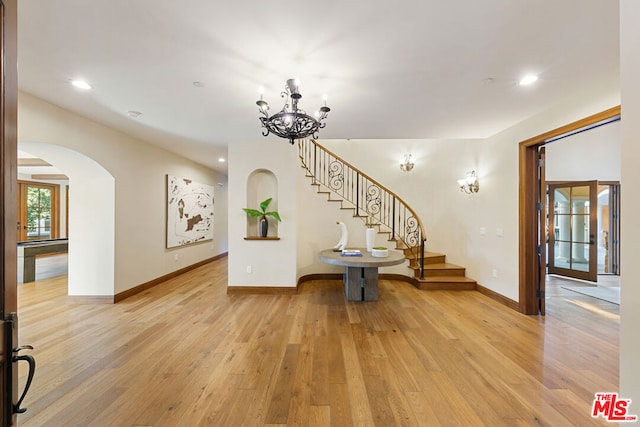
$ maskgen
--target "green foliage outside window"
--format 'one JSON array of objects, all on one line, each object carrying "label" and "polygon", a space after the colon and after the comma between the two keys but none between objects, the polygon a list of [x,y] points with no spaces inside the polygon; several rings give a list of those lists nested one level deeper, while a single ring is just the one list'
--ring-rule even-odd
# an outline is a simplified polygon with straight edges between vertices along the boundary
[{"label": "green foliage outside window", "polygon": [[[49,189],[34,187],[27,187],[27,225],[29,233],[36,232],[37,235],[44,234],[48,234],[51,222],[51,190]],[[43,234],[42,231],[48,231]],[[40,228],[44,228],[44,230],[40,230]]]}]

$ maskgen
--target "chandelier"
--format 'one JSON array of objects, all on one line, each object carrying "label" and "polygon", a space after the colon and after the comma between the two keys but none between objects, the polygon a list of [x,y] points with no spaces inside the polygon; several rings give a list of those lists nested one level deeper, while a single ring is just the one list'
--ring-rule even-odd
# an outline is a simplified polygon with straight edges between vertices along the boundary
[{"label": "chandelier", "polygon": [[324,97],[324,105],[315,113],[315,117],[310,116],[303,110],[298,108],[298,102],[302,96],[299,91],[298,81],[294,79],[288,79],[286,83],[285,90],[281,93],[281,97],[285,99],[284,107],[277,113],[271,116],[268,115],[269,106],[267,102],[262,99],[262,93],[260,99],[256,102],[262,115],[259,119],[264,129],[262,133],[264,137],[272,133],[283,138],[288,139],[292,145],[296,139],[305,138],[309,136],[316,138],[318,130],[325,127],[327,123],[321,123],[327,116],[330,108],[326,106],[326,97]]}]

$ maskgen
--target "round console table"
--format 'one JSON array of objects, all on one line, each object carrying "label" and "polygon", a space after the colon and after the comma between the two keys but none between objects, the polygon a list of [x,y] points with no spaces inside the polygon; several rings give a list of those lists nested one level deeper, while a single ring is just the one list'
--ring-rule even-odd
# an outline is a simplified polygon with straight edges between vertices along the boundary
[{"label": "round console table", "polygon": [[407,260],[401,252],[393,251],[389,251],[389,257],[374,257],[363,248],[358,248],[363,256],[342,256],[340,252],[335,252],[331,249],[327,249],[320,252],[319,259],[326,263],[345,267],[344,279],[346,299],[352,301],[377,301],[378,297],[378,268],[381,267],[401,264]]}]

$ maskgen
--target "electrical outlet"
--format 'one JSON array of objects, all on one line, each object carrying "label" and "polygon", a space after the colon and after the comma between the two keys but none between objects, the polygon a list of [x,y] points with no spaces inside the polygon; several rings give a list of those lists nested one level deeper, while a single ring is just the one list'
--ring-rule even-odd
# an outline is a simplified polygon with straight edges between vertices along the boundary
[{"label": "electrical outlet", "polygon": [[494,278],[498,277],[498,273],[497,269],[493,269],[492,271],[492,275]]},{"label": "electrical outlet", "polygon": [[481,227],[480,230],[480,234],[481,236],[485,236],[486,235],[486,231],[487,231],[485,227]]},{"label": "electrical outlet", "polygon": [[249,264],[246,268],[246,272],[249,274],[253,273],[252,272],[252,266],[250,265]]},{"label": "electrical outlet", "polygon": [[176,254],[174,254],[174,261],[178,261],[179,260],[179,256],[176,252]]}]

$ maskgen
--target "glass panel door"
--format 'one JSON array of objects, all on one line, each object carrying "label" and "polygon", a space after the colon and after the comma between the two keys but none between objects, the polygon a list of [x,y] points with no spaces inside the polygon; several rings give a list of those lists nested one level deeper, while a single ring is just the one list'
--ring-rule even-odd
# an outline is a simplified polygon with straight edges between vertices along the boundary
[{"label": "glass panel door", "polygon": [[597,219],[597,181],[549,184],[549,219],[548,272],[552,274],[557,274],[597,282],[597,250],[596,241]]},{"label": "glass panel door", "polygon": [[18,241],[43,240],[57,238],[57,186],[48,184],[20,181],[19,186],[18,215]]}]

